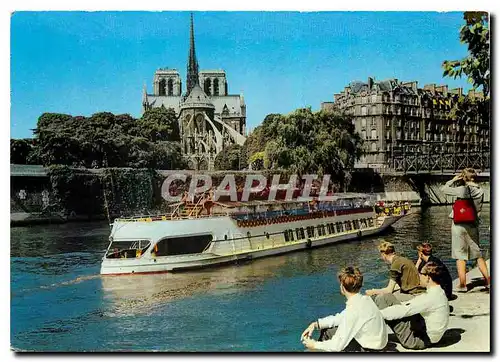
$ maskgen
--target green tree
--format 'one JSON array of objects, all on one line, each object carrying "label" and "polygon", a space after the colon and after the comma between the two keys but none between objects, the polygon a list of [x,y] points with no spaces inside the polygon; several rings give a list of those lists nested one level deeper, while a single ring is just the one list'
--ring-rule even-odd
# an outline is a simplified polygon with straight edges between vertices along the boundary
[{"label": "green tree", "polygon": [[[444,71],[443,76],[456,78],[465,75],[472,85],[474,90],[479,89],[482,91],[482,96],[460,96],[454,104],[449,116],[460,124],[467,124],[471,121],[475,122],[479,121],[484,126],[490,127],[490,42],[489,19],[488,13],[482,12],[464,12],[464,19],[465,23],[460,29],[460,41],[468,46],[468,55],[461,60],[448,61],[444,61],[443,65]],[[480,146],[484,153],[491,149],[491,137],[489,137],[489,143],[485,142]],[[487,168],[490,166],[486,164],[482,166]]]},{"label": "green tree", "polygon": [[240,170],[246,166],[246,162],[243,162],[242,155],[242,146],[237,144],[233,144],[225,148],[220,152],[217,155],[214,161],[214,166],[216,170]]},{"label": "green tree", "polygon": [[10,162],[13,164],[30,164],[32,156],[34,145],[32,139],[10,139]]},{"label": "green tree", "polygon": [[[301,175],[306,173],[331,174],[333,178],[342,184],[347,179],[355,161],[362,156],[362,140],[356,132],[350,118],[343,115],[330,112],[312,112],[310,108],[297,110],[287,115],[268,115],[264,121],[250,136],[245,144],[244,149],[250,155],[248,159],[253,169],[257,169],[261,165],[268,170],[286,170]],[[258,160],[259,164],[254,165]]]},{"label": "green tree", "polygon": [[[127,114],[117,115],[107,112],[100,112],[88,117],[73,117],[69,115],[45,113],[39,118],[35,134],[36,146],[33,154],[45,165],[57,164],[71,166],[81,166],[89,168],[118,167],[151,168],[177,168],[183,165],[180,149],[178,142],[172,141],[178,138],[178,130],[166,130],[176,126],[171,120],[167,122],[170,126],[162,128],[161,123],[154,121],[153,113],[139,121]],[[158,114],[172,118],[171,111],[162,109]]]},{"label": "green tree", "polygon": [[146,111],[138,121],[138,126],[140,134],[153,142],[162,141],[180,141],[180,135],[178,121],[175,112],[172,108],[158,107]]},{"label": "green tree", "polygon": [[468,46],[468,56],[460,60],[444,61],[443,65],[444,71],[443,76],[456,78],[465,75],[472,84],[475,89],[481,88],[484,94],[485,98],[489,98],[490,88],[490,36],[488,20],[488,13],[482,12],[465,12],[464,15],[465,24],[460,28],[460,41]]}]

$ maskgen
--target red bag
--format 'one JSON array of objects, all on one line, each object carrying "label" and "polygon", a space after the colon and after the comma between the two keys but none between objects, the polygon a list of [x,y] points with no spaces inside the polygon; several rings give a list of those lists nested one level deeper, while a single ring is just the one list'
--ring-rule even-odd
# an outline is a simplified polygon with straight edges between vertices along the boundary
[{"label": "red bag", "polygon": [[[472,196],[468,199],[458,199],[454,202],[453,207],[453,222],[456,224],[471,224],[476,222],[477,216],[476,208]],[[470,196],[470,188],[468,188]]]}]

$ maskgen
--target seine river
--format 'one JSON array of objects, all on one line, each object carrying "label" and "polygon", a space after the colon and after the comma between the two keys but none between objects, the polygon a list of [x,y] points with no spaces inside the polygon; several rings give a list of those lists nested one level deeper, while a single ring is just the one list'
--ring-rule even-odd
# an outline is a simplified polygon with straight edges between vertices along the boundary
[{"label": "seine river", "polygon": [[[446,262],[454,278],[456,274],[454,261],[450,259],[450,221],[447,217],[451,207],[433,207],[398,221],[390,232],[382,236],[259,260],[248,264],[180,274],[167,274],[103,277],[99,275],[100,260],[107,246],[109,228],[106,223],[80,223],[11,228],[11,346],[15,349],[37,351],[304,351],[299,339],[301,332],[313,319],[341,311],[344,304],[335,275],[339,268],[348,265],[358,265],[365,275],[364,288],[382,287],[387,284],[388,268],[378,257],[376,246],[382,239],[394,242],[397,252],[416,260],[415,245],[422,241],[432,242],[438,256]],[[489,258],[490,238],[489,230],[490,218],[489,205],[484,205],[482,214],[481,245],[484,256]]]}]

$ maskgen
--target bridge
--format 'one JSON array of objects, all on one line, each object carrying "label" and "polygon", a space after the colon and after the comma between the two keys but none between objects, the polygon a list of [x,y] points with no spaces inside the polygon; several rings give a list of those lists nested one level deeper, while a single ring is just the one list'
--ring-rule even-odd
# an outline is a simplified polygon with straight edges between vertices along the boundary
[{"label": "bridge", "polygon": [[452,176],[458,173],[465,168],[470,167],[475,169],[479,177],[490,177],[490,167],[491,157],[489,149],[455,151],[454,146],[450,146],[451,151],[444,151],[446,145],[425,145],[409,146],[405,145],[404,147],[394,148],[388,158],[387,164],[383,167],[374,168],[374,171],[384,175],[390,175],[397,176],[422,174],[440,176]]}]

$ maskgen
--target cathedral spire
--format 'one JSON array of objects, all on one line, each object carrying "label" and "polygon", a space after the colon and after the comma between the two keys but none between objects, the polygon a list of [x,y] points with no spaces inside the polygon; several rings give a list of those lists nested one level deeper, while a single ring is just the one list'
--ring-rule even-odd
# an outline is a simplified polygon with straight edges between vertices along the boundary
[{"label": "cathedral spire", "polygon": [[148,99],[146,83],[144,83],[143,90],[143,97],[142,101],[143,107],[143,111],[145,111],[149,109],[150,107],[149,101]]},{"label": "cathedral spire", "polygon": [[193,87],[197,84],[199,85],[198,64],[196,57],[195,51],[194,28],[193,18],[193,14],[191,12],[190,33],[190,45],[188,62],[187,67],[187,87],[186,94],[188,95],[191,91]]}]

